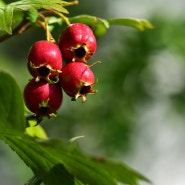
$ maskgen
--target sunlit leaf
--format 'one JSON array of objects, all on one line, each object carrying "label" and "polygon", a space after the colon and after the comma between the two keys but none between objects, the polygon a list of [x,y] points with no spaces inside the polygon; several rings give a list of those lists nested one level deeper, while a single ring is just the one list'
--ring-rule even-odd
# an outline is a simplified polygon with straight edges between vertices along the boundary
[{"label": "sunlit leaf", "polygon": [[36,120],[34,121],[35,120],[30,120],[29,122],[30,126],[26,128],[26,132],[29,136],[42,139],[47,139],[47,135],[45,131],[41,126],[42,125],[37,125],[37,121]]},{"label": "sunlit leaf", "polygon": [[0,0],[0,6],[4,6],[5,4],[6,3],[2,0]]},{"label": "sunlit leaf", "polygon": [[152,29],[153,27],[153,25],[148,21],[144,19],[128,18],[115,18],[113,19],[108,19],[109,24],[112,25],[117,25],[128,26],[136,28],[142,31],[146,29]]}]

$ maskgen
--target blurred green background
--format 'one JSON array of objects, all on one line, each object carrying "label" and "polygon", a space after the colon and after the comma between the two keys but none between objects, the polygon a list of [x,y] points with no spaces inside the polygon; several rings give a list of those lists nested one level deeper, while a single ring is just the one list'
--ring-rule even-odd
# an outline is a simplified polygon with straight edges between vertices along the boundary
[{"label": "blurred green background", "polygon": [[[81,99],[75,102],[70,101],[70,98],[64,94],[64,101],[57,119],[53,118],[44,121],[42,125],[46,130],[50,137],[58,137],[66,139],[81,135],[86,137],[78,140],[82,149],[90,154],[107,156],[107,157],[122,161],[146,175],[155,185],[184,185],[185,155],[184,139],[185,135],[185,42],[185,19],[183,15],[183,7],[185,3],[179,0],[174,2],[162,1],[159,0],[154,2],[147,0],[137,1],[131,0],[109,1],[111,0],[99,1],[90,1],[80,0],[80,5],[68,8],[72,15],[85,14],[95,15],[103,18],[122,17],[127,17],[146,18],[154,25],[155,29],[141,32],[132,28],[115,26],[110,28],[104,36],[98,39],[98,47],[95,55],[90,62],[101,60],[103,64],[98,64],[92,67],[98,81],[95,87],[99,92],[95,95],[89,95],[86,103],[82,104]],[[31,28],[22,35],[15,36],[5,41],[0,44],[0,69],[10,72],[16,79],[22,91],[27,82],[31,77],[28,73],[26,66],[26,56],[31,45],[38,40],[45,39],[45,35],[42,29],[36,28]],[[17,185],[24,184],[32,175],[31,171],[5,144],[0,141],[0,175],[1,185]],[[57,39],[61,30],[56,30],[53,36]]]}]

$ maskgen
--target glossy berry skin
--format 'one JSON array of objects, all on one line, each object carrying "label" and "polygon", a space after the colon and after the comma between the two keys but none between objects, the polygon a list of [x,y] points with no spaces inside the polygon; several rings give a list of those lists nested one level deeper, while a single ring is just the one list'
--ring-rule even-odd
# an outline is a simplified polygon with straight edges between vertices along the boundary
[{"label": "glossy berry skin", "polygon": [[64,66],[62,70],[62,72],[59,77],[60,78],[60,82],[63,89],[66,93],[68,95],[73,98],[72,99],[72,100],[76,100],[77,98],[82,97],[84,102],[86,101],[86,97],[89,93],[93,94],[97,92],[96,91],[92,89],[92,88],[95,83],[94,73],[92,71],[89,66],[82,62],[70,62]]},{"label": "glossy berry skin", "polygon": [[41,80],[38,82],[37,82],[33,79],[25,86],[24,91],[24,100],[27,107],[31,112],[35,113],[38,117],[48,116],[48,118],[51,113],[55,113],[60,107],[62,103],[63,97],[62,90],[59,83],[55,84],[50,84],[45,81],[46,80]]},{"label": "glossy berry skin", "polygon": [[63,56],[67,62],[74,61],[81,61],[85,62],[92,57],[95,51],[97,46],[96,39],[92,30],[90,27],[84,24],[80,23],[74,23],[67,27],[61,34],[59,40],[59,48],[60,48],[63,55]]},{"label": "glossy berry skin", "polygon": [[62,55],[60,50],[58,46],[54,43],[45,40],[41,40],[36,42],[35,42],[31,48],[30,49],[27,59],[27,63],[28,69],[32,76],[39,79],[43,78],[49,81],[51,79],[54,77],[58,76],[58,75],[62,68]]}]

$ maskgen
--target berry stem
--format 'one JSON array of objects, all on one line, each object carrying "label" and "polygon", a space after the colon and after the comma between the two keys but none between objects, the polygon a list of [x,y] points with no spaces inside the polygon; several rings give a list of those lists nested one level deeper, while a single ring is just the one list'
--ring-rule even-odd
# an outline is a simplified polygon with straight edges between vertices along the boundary
[{"label": "berry stem", "polygon": [[55,42],[55,40],[50,32],[48,28],[48,23],[45,17],[45,16],[40,13],[39,12],[39,16],[43,19],[44,23],[39,20],[37,20],[37,22],[46,32],[46,37],[47,41],[54,42]]},{"label": "berry stem", "polygon": [[68,26],[71,24],[68,17],[65,16],[61,13],[55,10],[51,10],[56,14],[59,15],[66,23]]},{"label": "berry stem", "polygon": [[100,61],[96,61],[91,64],[87,66],[91,67],[90,68],[97,64],[101,64],[103,62]]},{"label": "berry stem", "polygon": [[73,0],[75,1],[68,2],[64,4],[61,5],[63,6],[71,6],[76,5],[80,2],[77,0]]}]

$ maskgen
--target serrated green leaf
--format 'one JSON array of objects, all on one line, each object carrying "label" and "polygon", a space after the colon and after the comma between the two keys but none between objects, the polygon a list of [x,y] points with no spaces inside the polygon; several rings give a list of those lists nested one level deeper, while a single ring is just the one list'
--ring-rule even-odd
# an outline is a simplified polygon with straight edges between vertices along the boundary
[{"label": "serrated green leaf", "polygon": [[150,183],[150,181],[145,177],[141,174],[129,167],[125,164],[120,162],[120,163],[102,158],[99,158],[85,155],[80,151],[78,146],[74,143],[68,142],[70,143],[63,144],[58,140],[47,140],[46,142],[42,142],[41,145],[49,149],[51,153],[56,156],[63,160],[63,163],[68,170],[79,179],[86,184],[94,184],[98,185],[100,184],[102,185],[107,184],[105,185],[112,184],[117,184],[115,181],[124,183],[130,185],[139,185],[139,181],[144,181]]},{"label": "serrated green leaf", "polygon": [[108,171],[103,170],[96,166],[89,158],[82,155],[81,154],[75,144],[73,143],[67,142],[69,143],[63,143],[59,140],[48,140],[50,141],[42,142],[41,144],[44,148],[56,157],[62,160],[64,165],[68,171],[85,184],[90,184],[95,185],[93,184],[100,185],[117,185],[117,183],[114,178],[109,175]]},{"label": "serrated green leaf", "polygon": [[[33,171],[36,177],[37,182],[40,178],[46,185],[82,185],[86,184],[97,185],[118,185],[117,181],[118,182],[122,182],[129,185],[138,185],[141,180],[149,182],[145,177],[123,164],[111,161],[105,160],[101,158],[93,158],[83,154],[76,143],[67,142],[60,140],[56,139],[44,140],[36,140],[23,134],[18,132],[11,131],[1,132],[0,130],[0,138],[4,141],[14,150]],[[32,184],[30,180],[28,185]],[[35,178],[32,179],[35,180]]]},{"label": "serrated green leaf", "polygon": [[33,171],[36,176],[40,179],[47,185],[74,185],[74,177],[69,173],[61,162],[60,160],[59,160],[53,155],[46,150],[40,145],[32,138],[17,132],[9,131],[5,132],[0,132],[0,138],[10,146],[22,159]]},{"label": "serrated green leaf", "polygon": [[92,27],[94,32],[95,33],[96,37],[100,37],[100,36],[104,35],[109,27],[109,22],[106,20],[95,16],[87,15],[80,15],[78,16],[77,16],[69,18],[69,20],[71,23],[80,22],[88,25]]},{"label": "serrated green leaf", "polygon": [[25,127],[24,112],[24,106],[23,101],[22,94],[18,86],[13,77],[12,77],[8,74],[5,72],[0,71],[0,114],[1,112],[0,121],[0,130],[2,131],[8,129],[24,131]]},{"label": "serrated green leaf", "polygon": [[103,169],[109,172],[109,174],[120,182],[131,185],[138,185],[140,184],[139,181],[144,181],[150,183],[151,183],[150,180],[145,177],[141,174],[132,169],[125,164],[121,162],[118,163],[118,162],[113,161],[101,158],[92,158],[92,159],[96,164],[99,168]]},{"label": "serrated green leaf", "polygon": [[144,19],[128,18],[116,18],[114,19],[110,19],[106,20],[108,21],[110,25],[117,25],[128,26],[136,28],[142,31],[146,29],[153,29],[153,25],[148,21]]}]

